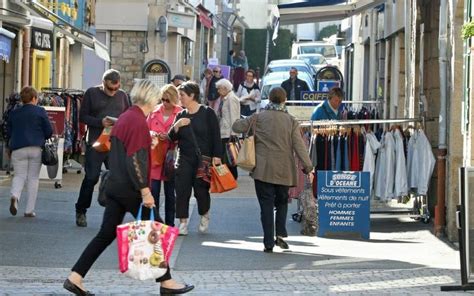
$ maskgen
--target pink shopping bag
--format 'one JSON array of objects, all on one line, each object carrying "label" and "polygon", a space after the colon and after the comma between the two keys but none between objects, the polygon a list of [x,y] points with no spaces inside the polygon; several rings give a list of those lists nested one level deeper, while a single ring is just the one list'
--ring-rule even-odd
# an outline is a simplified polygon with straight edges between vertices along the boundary
[{"label": "pink shopping bag", "polygon": [[[137,261],[134,255],[135,254],[129,254],[132,244],[136,243],[140,236],[146,236],[149,240],[153,232],[154,238],[154,245],[152,248],[157,252],[162,254],[165,265],[160,264],[160,268],[164,268],[168,264],[177,238],[179,233],[179,229],[154,221],[154,211],[151,211],[151,216],[149,221],[142,221],[141,218],[141,207],[135,221],[120,225],[116,227],[118,250],[119,268],[122,273],[136,273],[136,271],[131,272],[128,267],[131,261],[135,270]],[[152,259],[147,257],[144,264],[148,263]],[[130,277],[137,278],[135,275],[130,274]]]}]

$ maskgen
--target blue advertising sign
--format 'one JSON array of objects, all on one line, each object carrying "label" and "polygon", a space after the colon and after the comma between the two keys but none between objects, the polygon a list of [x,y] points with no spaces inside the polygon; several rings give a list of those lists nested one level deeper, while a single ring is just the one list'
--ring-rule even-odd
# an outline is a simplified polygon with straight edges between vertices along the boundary
[{"label": "blue advertising sign", "polygon": [[12,39],[11,39],[8,37],[1,34],[0,35],[0,60],[3,60],[8,63],[10,58],[11,51],[11,47]]},{"label": "blue advertising sign", "polygon": [[317,189],[319,216],[319,225],[318,236],[322,237],[329,234],[340,233],[359,233],[362,238],[369,239],[370,235],[370,172],[330,171],[318,171],[317,180]]}]

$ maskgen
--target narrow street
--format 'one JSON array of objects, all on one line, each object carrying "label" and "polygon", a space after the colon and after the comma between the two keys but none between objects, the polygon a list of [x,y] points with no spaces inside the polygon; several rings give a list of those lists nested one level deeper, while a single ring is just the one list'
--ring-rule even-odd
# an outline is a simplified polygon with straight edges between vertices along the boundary
[{"label": "narrow street", "polygon": [[[448,295],[439,291],[441,285],[452,285],[460,282],[459,253],[449,245],[433,236],[431,230],[433,226],[414,221],[406,217],[383,216],[372,220],[370,241],[318,238],[299,235],[300,224],[291,220],[291,214],[296,211],[296,201],[290,205],[288,226],[290,251],[282,252],[278,247],[273,254],[264,254],[258,204],[255,197],[253,181],[243,172],[239,180],[239,188],[226,194],[212,197],[210,233],[204,235],[197,232],[199,217],[196,210],[192,211],[189,235],[178,239],[171,262],[174,278],[196,285],[191,295],[326,295],[330,294],[365,295],[369,294],[414,295]],[[74,222],[74,205],[77,195],[77,189],[83,176],[71,172],[64,175],[63,189],[55,189],[51,182],[41,182],[37,206],[37,219],[23,218],[24,203],[20,202],[19,214],[13,218],[9,213],[9,180],[3,181],[0,191],[0,234],[3,239],[0,245],[0,294],[28,295],[63,294],[62,282],[85,246],[98,230],[103,209],[94,201],[88,216],[89,227],[77,228]],[[116,256],[116,247],[114,242],[100,258],[85,279],[86,288],[99,295],[116,294],[142,295],[159,294],[159,287],[152,281],[144,283],[127,278],[118,272]]]}]

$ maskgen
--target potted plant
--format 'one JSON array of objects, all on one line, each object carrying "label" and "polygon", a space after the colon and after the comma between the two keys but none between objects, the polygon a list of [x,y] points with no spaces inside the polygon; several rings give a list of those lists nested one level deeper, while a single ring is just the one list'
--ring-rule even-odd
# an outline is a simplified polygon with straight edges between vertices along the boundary
[{"label": "potted plant", "polygon": [[466,23],[462,26],[461,37],[465,40],[469,38],[474,36],[474,21],[470,21],[472,22]]}]

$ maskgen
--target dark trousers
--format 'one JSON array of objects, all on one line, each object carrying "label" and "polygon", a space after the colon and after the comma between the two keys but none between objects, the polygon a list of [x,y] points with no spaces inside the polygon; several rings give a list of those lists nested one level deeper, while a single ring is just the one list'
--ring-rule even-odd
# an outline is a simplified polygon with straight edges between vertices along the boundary
[{"label": "dark trousers", "polygon": [[198,166],[198,162],[197,157],[193,158],[185,158],[180,155],[178,162],[178,166],[176,170],[175,180],[176,202],[176,218],[184,219],[189,217],[189,204],[191,196],[191,192],[194,191],[194,195],[197,201],[198,209],[198,213],[202,215],[206,214],[210,208],[210,195],[209,191],[210,187],[209,183],[204,181],[200,178],[196,178],[196,174]]},{"label": "dark trousers", "polygon": [[[174,179],[167,181],[163,181],[164,185],[165,205],[165,224],[170,226],[174,226],[175,214],[175,206],[176,202],[175,193],[175,188]],[[160,201],[160,196],[161,186],[162,180],[157,180],[153,179],[151,185],[151,191],[154,198],[157,209],[159,209]]]},{"label": "dark trousers", "polygon": [[[122,223],[126,213],[129,212],[136,218],[141,201],[141,199],[132,197],[128,198],[116,199],[109,197],[103,216],[102,226],[97,234],[88,245],[72,269],[72,271],[76,272],[84,277],[95,262],[102,253],[116,238],[116,227]],[[168,267],[166,274],[155,280],[159,282],[171,279],[171,275]],[[143,219],[147,220],[150,214],[149,208],[144,208],[142,212]],[[157,214],[154,220],[157,220],[158,216]]]},{"label": "dark trousers", "polygon": [[[275,243],[274,227],[276,231],[276,236],[287,237],[286,223],[288,207],[288,193],[289,187],[287,186],[273,184],[257,180],[255,180],[255,187],[261,211],[261,220],[264,233],[264,244],[265,248],[273,248]],[[276,207],[276,217],[274,217],[274,210]]]},{"label": "dark trousers", "polygon": [[75,205],[77,213],[86,213],[88,208],[90,208],[91,204],[94,187],[98,182],[100,175],[103,162],[108,169],[108,152],[99,152],[94,149],[91,145],[87,145],[86,149],[84,169],[85,169],[85,176],[82,182],[78,199]]},{"label": "dark trousers", "polygon": [[238,173],[237,166],[233,166],[231,165],[226,152],[226,144],[228,143],[229,139],[230,138],[223,138],[222,140],[221,138],[222,144],[222,152],[223,150],[222,162],[226,164],[228,167],[233,176],[237,181],[238,178]]}]

